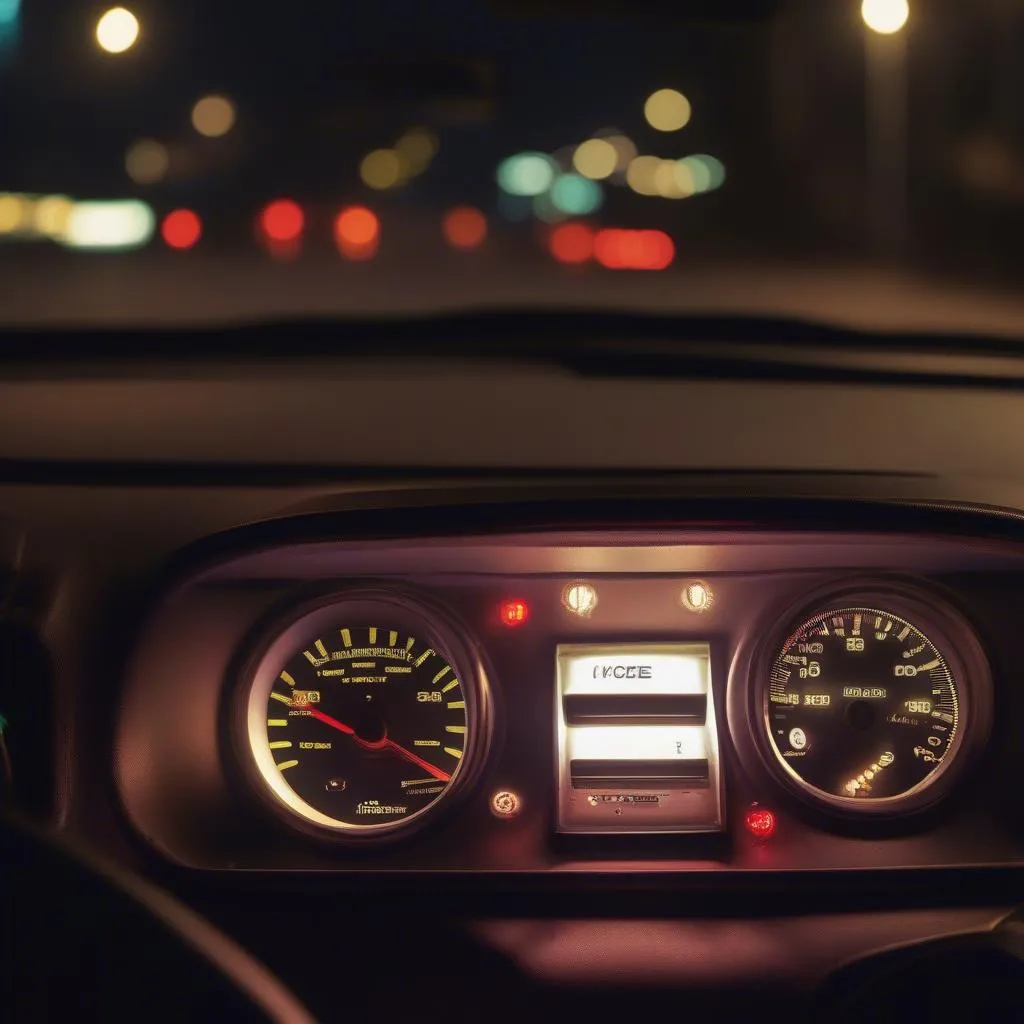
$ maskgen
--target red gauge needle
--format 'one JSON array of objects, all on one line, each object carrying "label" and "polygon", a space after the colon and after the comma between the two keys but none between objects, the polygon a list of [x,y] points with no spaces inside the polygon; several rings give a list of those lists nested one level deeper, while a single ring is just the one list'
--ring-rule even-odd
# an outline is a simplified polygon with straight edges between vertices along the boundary
[{"label": "red gauge needle", "polygon": [[387,749],[427,771],[434,777],[443,782],[447,782],[451,778],[450,774],[435,766],[385,736],[381,740],[373,741],[365,740],[356,735],[355,730],[350,726],[315,708],[307,708],[311,716],[331,727],[347,735],[351,736],[356,743],[366,749]]}]

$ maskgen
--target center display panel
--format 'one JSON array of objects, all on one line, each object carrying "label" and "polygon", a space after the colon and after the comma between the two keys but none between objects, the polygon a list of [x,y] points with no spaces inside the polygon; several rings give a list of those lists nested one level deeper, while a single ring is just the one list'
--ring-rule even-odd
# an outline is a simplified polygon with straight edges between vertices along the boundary
[{"label": "center display panel", "polygon": [[709,644],[705,642],[561,644],[557,647],[556,721],[557,725],[557,829],[565,834],[719,832],[723,825],[719,748]]}]

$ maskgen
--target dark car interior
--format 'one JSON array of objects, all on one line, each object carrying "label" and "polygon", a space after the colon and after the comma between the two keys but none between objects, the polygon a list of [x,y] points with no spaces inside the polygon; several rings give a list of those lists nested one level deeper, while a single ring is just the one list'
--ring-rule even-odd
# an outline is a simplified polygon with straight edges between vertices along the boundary
[{"label": "dark car interior", "polygon": [[[1021,12],[918,2],[678,4],[497,3],[382,13],[251,8],[233,49],[234,7],[211,2],[205,45],[183,46],[202,20],[198,5],[97,8],[71,16],[43,59],[51,2],[0,3],[1,71],[51,127],[17,122],[14,92],[1,97],[0,212],[0,762],[4,1019],[551,1021],[666,1016],[701,1021],[1015,1020],[1024,968],[1024,768],[1021,601],[1024,584],[1024,311],[1017,296],[1020,132],[1006,127],[1022,109],[984,76],[1012,81],[1001,46],[1024,38]],[[412,124],[430,124],[435,151],[416,172],[407,147],[368,149]],[[704,132],[690,156],[646,154],[643,133]],[[963,83],[998,155],[963,136]],[[938,138],[967,147],[941,172],[921,155]],[[76,112],[94,111],[101,95],[111,114],[87,146]],[[839,127],[820,108],[834,89],[857,119]],[[948,81],[927,77],[942,52],[963,58]],[[816,38],[831,57],[806,58],[792,92],[793,60]],[[636,106],[604,135],[596,107]],[[536,39],[536,79],[522,77],[526,39]],[[740,112],[755,94],[776,119]],[[266,67],[278,27],[281,68]],[[864,166],[847,180],[844,147]]]}]

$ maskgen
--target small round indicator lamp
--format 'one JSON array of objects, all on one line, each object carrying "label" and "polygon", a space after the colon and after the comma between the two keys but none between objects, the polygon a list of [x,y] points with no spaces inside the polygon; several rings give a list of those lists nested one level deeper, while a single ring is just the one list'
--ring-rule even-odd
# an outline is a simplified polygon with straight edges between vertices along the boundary
[{"label": "small round indicator lamp", "polygon": [[529,619],[529,606],[523,599],[507,599],[501,603],[499,610],[499,616],[502,623],[507,626],[514,627],[522,625]]},{"label": "small round indicator lamp", "polygon": [[569,612],[583,618],[589,617],[595,609],[598,603],[598,597],[596,589],[593,585],[583,582],[574,582],[565,587],[562,594],[562,603]]},{"label": "small round indicator lamp", "polygon": [[491,796],[491,809],[495,817],[506,820],[514,818],[520,813],[522,806],[522,801],[518,793],[512,790],[498,790]]},{"label": "small round indicator lamp", "polygon": [[685,585],[681,593],[682,604],[691,612],[700,613],[707,612],[712,606],[714,599],[713,593],[709,585],[702,581],[692,581]]},{"label": "small round indicator lamp", "polygon": [[771,838],[776,830],[776,817],[773,811],[755,804],[747,811],[744,820],[745,829],[758,841],[765,841]]}]

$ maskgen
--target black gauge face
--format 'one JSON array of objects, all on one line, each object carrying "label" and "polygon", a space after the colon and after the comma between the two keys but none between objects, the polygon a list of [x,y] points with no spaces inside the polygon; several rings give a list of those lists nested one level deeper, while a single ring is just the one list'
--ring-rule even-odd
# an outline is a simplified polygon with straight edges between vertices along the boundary
[{"label": "black gauge face", "polygon": [[929,787],[956,754],[961,711],[957,682],[941,652],[922,630],[895,614],[875,608],[855,607],[824,611],[805,622],[788,638],[772,663],[765,713],[771,747],[785,770],[804,789],[831,802],[852,806],[859,802],[892,801]]},{"label": "black gauge face", "polygon": [[382,621],[378,626],[336,620],[315,633],[267,674],[268,687],[254,686],[248,704],[248,738],[256,766],[275,798],[293,813],[310,822],[342,832],[378,831],[422,813],[444,797],[460,769],[469,737],[466,693],[457,669],[427,641]]}]

